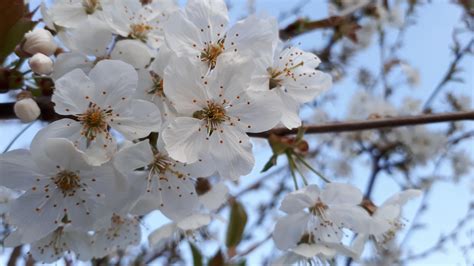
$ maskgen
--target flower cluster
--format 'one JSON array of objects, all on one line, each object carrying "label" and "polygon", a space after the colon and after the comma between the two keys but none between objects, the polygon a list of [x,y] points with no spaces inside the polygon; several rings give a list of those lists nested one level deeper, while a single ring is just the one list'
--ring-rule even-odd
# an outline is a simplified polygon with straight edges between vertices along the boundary
[{"label": "flower cluster", "polygon": [[[321,62],[316,55],[282,43],[279,38],[276,20],[272,17],[252,15],[230,26],[226,4],[221,0],[190,0],[183,9],[170,0],[147,1],[129,0],[57,0],[48,8],[43,2],[41,9],[46,29],[38,29],[26,34],[18,52],[30,57],[29,65],[36,74],[49,76],[54,82],[54,91],[51,97],[55,112],[61,117],[36,133],[29,150],[21,149],[8,152],[0,157],[0,185],[12,190],[5,201],[8,220],[15,229],[4,242],[10,247],[30,243],[30,252],[35,260],[50,263],[72,251],[80,261],[103,257],[117,250],[139,244],[141,240],[139,217],[157,209],[173,222],[149,235],[149,243],[156,244],[178,232],[193,230],[210,223],[212,211],[217,209],[226,201],[227,189],[223,181],[234,180],[250,173],[255,163],[249,133],[265,132],[278,125],[293,129],[300,126],[299,110],[301,105],[312,101],[331,86],[331,76],[316,69]],[[371,234],[378,240],[395,231],[398,224],[399,210],[405,199],[390,201],[390,205],[399,209],[386,217],[383,205],[375,214],[362,209],[362,193],[352,186],[331,183],[322,192],[313,184],[287,195],[280,209],[288,214],[277,223],[273,237],[278,248],[306,257],[333,257],[337,252],[356,257],[356,249],[344,247],[340,242],[346,229],[354,230],[363,243]],[[18,101],[17,115],[26,122],[36,119],[40,111],[31,98]]]}]

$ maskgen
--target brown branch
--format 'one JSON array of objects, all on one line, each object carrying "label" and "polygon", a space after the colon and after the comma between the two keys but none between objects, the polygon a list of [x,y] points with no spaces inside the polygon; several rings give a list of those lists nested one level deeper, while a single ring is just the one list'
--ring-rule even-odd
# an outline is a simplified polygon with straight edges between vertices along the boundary
[{"label": "brown branch", "polygon": [[[474,120],[474,111],[468,111],[466,112],[460,112],[436,114],[429,114],[414,116],[393,117],[389,118],[377,119],[363,121],[335,122],[326,124],[309,126],[304,127],[306,131],[304,132],[307,134],[335,133],[342,132],[369,130],[417,125],[435,123],[448,122],[466,120]],[[285,135],[297,134],[298,129],[276,128],[265,132],[257,133],[249,133],[250,137],[268,138],[271,134],[280,135],[280,136]]]},{"label": "brown branch", "polygon": [[13,250],[7,263],[7,266],[13,266],[17,265],[17,261],[22,254],[22,247],[21,245],[16,247]]},{"label": "brown branch", "polygon": [[347,21],[346,17],[340,16],[333,16],[328,18],[320,20],[315,21],[311,21],[306,19],[298,19],[283,29],[280,30],[280,39],[286,40],[317,29],[330,28],[335,27],[341,25]]}]

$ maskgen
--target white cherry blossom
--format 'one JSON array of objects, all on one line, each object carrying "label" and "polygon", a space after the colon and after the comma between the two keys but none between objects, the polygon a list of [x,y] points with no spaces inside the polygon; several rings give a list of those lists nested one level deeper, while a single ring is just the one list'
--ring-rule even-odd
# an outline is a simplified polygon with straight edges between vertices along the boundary
[{"label": "white cherry blossom", "polygon": [[122,215],[114,213],[110,219],[107,226],[95,232],[90,241],[93,257],[97,258],[101,258],[117,250],[122,249],[122,250],[129,246],[135,246],[139,244],[141,239],[141,227],[138,218],[131,215]]},{"label": "white cherry blossom", "polygon": [[276,105],[281,108],[282,115],[281,121],[283,125],[289,128],[297,127],[301,125],[301,120],[299,117],[299,111],[300,105],[314,100],[316,96],[327,90],[332,84],[331,76],[316,69],[320,63],[320,59],[315,55],[311,53],[303,51],[295,47],[290,47],[283,49],[275,48],[274,54],[257,58],[257,66],[255,75],[252,84],[252,89],[267,91],[269,90],[276,95],[277,95],[281,102]]},{"label": "white cherry blossom", "polygon": [[37,240],[59,228],[65,224],[69,224],[75,228],[83,230],[90,230],[98,218],[107,214],[107,205],[106,198],[124,189],[115,173],[114,169],[109,165],[98,167],[93,167],[88,164],[85,158],[85,154],[75,149],[72,143],[65,139],[42,140],[42,145],[38,145],[30,151],[26,150],[17,150],[6,153],[0,157],[0,182],[7,188],[25,192],[10,204],[10,220],[22,233],[21,243],[28,243]]},{"label": "white cherry blossom", "polygon": [[142,5],[140,1],[136,0],[118,0],[114,1],[111,1],[103,6],[107,21],[114,32],[115,33],[123,37],[136,39],[148,44],[151,48],[159,48],[159,47],[163,41],[163,24],[168,18],[168,14],[176,8],[174,1],[166,0],[156,0],[148,5]]},{"label": "white cherry blossom", "polygon": [[379,246],[384,248],[390,245],[394,239],[397,232],[403,228],[404,224],[401,219],[402,209],[405,204],[410,200],[420,196],[423,193],[419,190],[414,189],[410,189],[398,193],[386,200],[381,206],[377,207],[372,216],[374,221],[373,225],[377,227],[374,231],[379,233],[367,234],[362,233],[358,235],[353,244],[354,250],[360,254],[363,252],[364,246],[370,235],[372,235]]},{"label": "white cherry blossom", "polygon": [[[279,209],[289,214],[279,219],[274,229],[273,238],[277,247],[283,250],[294,250],[299,247],[303,251],[318,253],[318,248],[322,245],[326,247],[331,247],[331,245],[339,245],[344,235],[344,228],[349,229],[355,232],[370,232],[370,215],[358,205],[362,200],[362,193],[356,188],[350,185],[339,183],[328,183],[324,190],[320,191],[316,185],[311,185],[286,195]],[[310,246],[300,247],[302,243],[308,244]]]},{"label": "white cherry blossom", "polygon": [[114,164],[119,171],[128,176],[130,184],[137,189],[140,196],[133,212],[137,214],[142,215],[159,208],[165,216],[175,221],[181,220],[199,210],[199,203],[198,196],[194,187],[194,182],[193,178],[197,176],[206,176],[213,173],[212,169],[199,163],[191,164],[186,164],[178,162],[169,157],[160,140],[157,148],[152,148],[147,141],[143,141],[136,144],[129,145],[121,149],[114,159]]},{"label": "white cherry blossom", "polygon": [[192,59],[200,66],[202,73],[206,73],[209,69],[213,69],[218,63],[220,57],[226,54],[233,56],[238,56],[242,55],[256,57],[261,56],[270,52],[269,48],[273,42],[278,39],[278,30],[276,21],[272,18],[262,16],[252,15],[245,19],[228,28],[228,13],[226,5],[223,0],[189,0],[184,10],[180,10],[170,15],[170,17],[164,29],[165,40],[169,48],[175,52],[178,57],[187,57]]},{"label": "white cherry blossom", "polygon": [[[86,232],[74,230],[71,226],[66,225],[60,227],[38,240],[32,242],[30,245],[29,253],[36,261],[44,263],[53,263],[62,258],[64,255],[74,253],[77,259],[82,261],[86,261],[92,259],[92,251],[90,247],[90,243],[91,239],[90,235]],[[11,233],[5,240],[5,245],[13,247],[20,245],[19,239],[21,239],[21,232],[18,230]]]},{"label": "white cherry blossom", "polygon": [[90,18],[78,27],[68,31],[61,31],[58,35],[68,52],[62,53],[56,59],[52,76],[55,81],[65,74],[77,68],[81,69],[87,74],[100,60],[109,59],[120,60],[130,64],[137,69],[141,69],[149,64],[154,54],[147,46],[140,41],[127,39],[123,40],[116,40],[108,26],[101,20]]},{"label": "white cherry blossom", "polygon": [[152,103],[141,100],[133,99],[137,84],[137,74],[132,66],[120,61],[112,60],[102,60],[87,75],[80,69],[73,70],[56,81],[56,88],[51,100],[55,103],[56,113],[75,117],[76,120],[65,118],[51,124],[38,133],[37,138],[52,137],[61,137],[71,139],[77,148],[85,152],[88,156],[90,163],[96,165],[101,164],[109,160],[116,150],[116,142],[109,128],[115,129],[128,139],[135,139],[147,136],[150,132],[159,130],[161,118],[158,108]]},{"label": "white cherry blossom", "polygon": [[208,167],[214,168],[224,178],[237,178],[250,172],[254,164],[254,158],[252,152],[252,145],[246,132],[261,132],[272,128],[278,122],[280,115],[276,107],[277,99],[267,94],[250,96],[246,91],[249,85],[251,72],[255,68],[245,60],[227,57],[226,62],[212,72],[209,77],[201,76],[199,70],[189,60],[181,60],[166,69],[165,73],[164,92],[172,102],[178,113],[177,117],[171,120],[170,124],[164,129],[162,134],[166,149],[171,157],[182,162],[193,163],[201,160],[208,163]]},{"label": "white cherry blossom", "polygon": [[91,17],[97,18],[102,16],[102,5],[109,0],[56,0],[52,7],[50,8],[48,13],[52,21],[57,25],[64,27],[71,28],[75,28],[79,26],[85,22]]}]

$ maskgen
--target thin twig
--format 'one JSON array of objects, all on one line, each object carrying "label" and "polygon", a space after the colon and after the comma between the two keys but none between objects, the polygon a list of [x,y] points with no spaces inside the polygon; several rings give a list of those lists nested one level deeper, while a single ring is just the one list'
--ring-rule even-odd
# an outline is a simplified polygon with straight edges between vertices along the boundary
[{"label": "thin twig", "polygon": [[[460,112],[436,114],[427,114],[415,116],[407,116],[377,119],[362,121],[336,122],[320,125],[305,126],[305,133],[308,134],[334,133],[343,132],[369,130],[417,125],[435,123],[448,122],[466,120],[474,120],[474,111],[468,111],[466,112]],[[278,136],[297,134],[298,128],[294,129],[280,128],[276,128],[269,131],[258,133],[249,133],[250,137],[268,138],[271,134],[280,135]]]}]

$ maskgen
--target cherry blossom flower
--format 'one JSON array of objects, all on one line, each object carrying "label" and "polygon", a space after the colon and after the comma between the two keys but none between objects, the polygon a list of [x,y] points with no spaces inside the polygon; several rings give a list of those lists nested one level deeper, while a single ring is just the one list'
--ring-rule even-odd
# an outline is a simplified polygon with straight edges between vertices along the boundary
[{"label": "cherry blossom flower", "polygon": [[106,15],[106,20],[114,32],[115,33],[123,37],[136,39],[148,44],[151,48],[159,48],[159,47],[163,41],[163,24],[168,18],[168,14],[177,8],[175,2],[170,0],[162,0],[154,1],[148,5],[142,5],[140,1],[130,0],[116,0],[105,4],[103,8]]},{"label": "cherry blossom flower", "polygon": [[49,10],[49,15],[54,24],[64,27],[71,28],[75,28],[79,26],[85,22],[91,17],[97,18],[103,16],[102,11],[102,5],[108,0],[57,0],[53,6]]},{"label": "cherry blossom flower", "polygon": [[276,105],[280,107],[282,114],[281,123],[290,129],[301,125],[301,120],[299,117],[299,109],[301,104],[313,101],[315,97],[329,88],[332,84],[331,76],[315,69],[321,64],[319,58],[315,55],[311,53],[305,52],[295,47],[290,47],[282,50],[276,48],[274,55],[264,56],[258,58],[256,73],[253,80],[252,87],[254,89],[265,91],[269,90],[278,96],[281,102]]},{"label": "cherry blossom flower", "polygon": [[410,200],[421,195],[422,191],[414,189],[409,189],[396,194],[385,201],[382,205],[377,208],[372,215],[374,221],[373,225],[378,227],[375,231],[379,233],[371,234],[366,234],[362,233],[358,235],[356,239],[354,239],[353,247],[355,251],[361,254],[369,235],[372,235],[379,246],[383,248],[388,246],[394,239],[398,231],[403,228],[404,224],[401,220],[402,207]]},{"label": "cherry blossom flower", "polygon": [[[280,209],[289,215],[280,218],[275,226],[273,238],[277,247],[282,250],[291,250],[305,254],[316,254],[320,253],[321,246],[332,248],[341,245],[341,241],[345,233],[342,229],[346,228],[358,232],[370,232],[370,227],[371,223],[369,214],[358,205],[362,200],[362,193],[356,188],[350,185],[339,183],[328,183],[324,190],[320,191],[316,185],[310,185],[287,195],[282,202]],[[308,246],[301,247],[300,244],[307,244]]]},{"label": "cherry blossom flower", "polygon": [[207,0],[203,1],[191,0],[187,2],[185,9],[171,14],[169,19],[164,29],[165,40],[169,48],[175,52],[178,57],[187,57],[193,59],[202,68],[202,73],[206,73],[209,69],[213,69],[218,63],[220,57],[226,54],[233,56],[238,56],[243,55],[257,57],[270,52],[268,49],[274,41],[278,39],[278,30],[276,21],[272,18],[253,15],[237,23],[232,27],[228,29],[228,13],[226,5],[223,0]]},{"label": "cherry blossom flower", "polygon": [[175,117],[177,113],[171,102],[164,92],[164,72],[166,67],[171,63],[172,51],[165,46],[162,46],[152,63],[146,68],[139,69],[138,72],[139,77],[138,86],[135,96],[136,98],[146,100],[154,103],[160,110],[163,120],[166,120]]},{"label": "cherry blossom flower", "polygon": [[211,221],[211,216],[204,214],[196,213],[184,219],[176,223],[176,222],[166,224],[155,230],[148,236],[148,242],[151,247],[159,248],[177,239],[182,235],[188,236],[193,234],[193,231],[197,230],[204,226],[208,225]]},{"label": "cherry blossom flower", "polygon": [[10,220],[22,233],[21,243],[30,243],[39,239],[66,224],[82,230],[90,230],[98,218],[107,214],[107,205],[106,198],[124,190],[111,164],[98,167],[93,167],[88,164],[85,158],[85,154],[77,150],[70,141],[63,139],[41,140],[42,144],[32,145],[32,150],[17,150],[6,153],[0,157],[0,168],[1,172],[0,183],[8,188],[25,192],[10,204]]},{"label": "cherry blossom flower", "polygon": [[127,39],[123,40],[116,40],[108,26],[103,21],[91,18],[86,21],[76,28],[68,31],[62,31],[58,34],[60,39],[64,44],[68,51],[59,55],[55,62],[52,78],[56,80],[65,74],[77,68],[79,68],[87,73],[101,60],[109,59],[120,60],[132,65],[137,69],[141,69],[149,64],[154,54],[147,46],[140,41]]},{"label": "cherry blossom flower", "polygon": [[56,88],[51,100],[55,103],[56,114],[74,116],[76,120],[66,118],[52,123],[37,134],[37,138],[54,137],[67,138],[73,141],[75,146],[86,153],[91,164],[98,165],[108,161],[116,151],[116,142],[109,128],[115,129],[128,139],[135,139],[147,136],[150,132],[159,130],[161,118],[158,108],[152,103],[141,100],[133,99],[137,84],[137,74],[133,67],[123,62],[114,60],[102,60],[87,75],[80,69],[73,70],[55,82]]},{"label": "cherry blossom flower", "polygon": [[[71,226],[65,225],[58,228],[42,238],[31,243],[29,253],[36,261],[44,263],[52,263],[60,259],[65,255],[73,252],[78,260],[85,261],[92,259],[92,251],[90,247],[90,235],[86,232],[74,230]],[[21,231],[18,230],[11,233],[5,240],[5,245],[11,247],[18,246],[22,243],[18,240],[21,239]]]},{"label": "cherry blossom flower", "polygon": [[203,78],[196,67],[187,60],[180,60],[165,70],[165,77],[164,90],[179,114],[167,125],[162,134],[166,149],[171,157],[181,162],[192,163],[201,160],[208,163],[208,167],[213,168],[224,178],[237,178],[250,172],[254,164],[254,158],[252,152],[252,145],[246,132],[261,132],[272,128],[278,122],[280,115],[276,106],[278,102],[276,98],[268,94],[250,96],[246,91],[254,67],[245,60],[226,57],[229,61],[214,70],[209,77]]},{"label": "cherry blossom flower", "polygon": [[178,221],[192,214],[198,210],[199,206],[199,202],[197,194],[195,190],[193,178],[197,176],[206,176],[212,174],[212,170],[199,162],[194,164],[186,164],[175,161],[169,157],[160,140],[158,148],[152,148],[147,141],[143,141],[136,144],[129,145],[121,149],[114,159],[114,163],[117,169],[130,178],[130,182],[138,191],[140,197],[135,207],[133,212],[137,214],[142,215],[156,209],[160,209],[164,215],[173,220]]},{"label": "cherry blossom flower", "polygon": [[108,225],[102,229],[96,231],[90,241],[93,257],[97,258],[101,258],[119,249],[124,249],[129,246],[134,246],[139,244],[141,239],[141,227],[138,218],[131,215],[121,215],[114,213],[110,219]]}]

